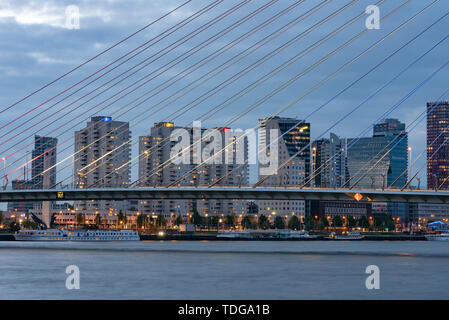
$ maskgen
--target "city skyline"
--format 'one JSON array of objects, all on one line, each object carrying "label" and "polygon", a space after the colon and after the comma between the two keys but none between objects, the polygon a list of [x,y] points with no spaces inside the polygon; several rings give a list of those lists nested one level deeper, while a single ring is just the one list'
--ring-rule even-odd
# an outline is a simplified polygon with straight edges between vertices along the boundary
[{"label": "city skyline", "polygon": [[[103,164],[107,161],[119,161],[116,163],[125,164],[128,171],[125,178],[120,174],[119,176],[122,182],[117,182],[117,175],[111,176],[111,171],[105,173],[107,180],[116,179],[116,183],[109,184],[114,187],[124,183],[128,185],[131,181],[131,171],[138,171],[136,180],[137,182],[143,173],[139,173],[139,166],[134,165],[130,166],[131,160],[138,158],[140,163],[144,150],[142,147],[142,140],[145,136],[134,137],[129,130],[129,123],[114,119],[112,117],[101,115],[103,116],[93,116],[87,124],[86,128],[73,132],[75,139],[75,158],[71,166],[73,174],[71,179],[67,179],[67,177],[59,178],[68,184],[73,183],[80,188],[79,174],[83,168],[83,175],[93,176],[93,167],[97,166],[104,171]],[[330,186],[342,186],[350,178],[355,179],[356,177],[342,170],[347,170],[348,152],[354,156],[361,153],[357,150],[357,146],[373,139],[391,136],[371,155],[366,155],[368,160],[372,159],[376,160],[382,157],[383,161],[392,156],[397,159],[397,155],[391,155],[386,148],[393,145],[395,149],[401,148],[402,158],[398,163],[403,163],[396,174],[385,181],[385,188],[400,177],[401,181],[396,181],[394,186],[403,186],[408,179],[408,171],[410,168],[410,148],[408,144],[408,132],[405,131],[407,124],[400,122],[400,119],[387,118],[373,127],[373,137],[363,137],[355,139],[350,137],[343,137],[333,132],[329,133],[329,137],[315,140],[309,138],[295,150],[305,149],[301,154],[307,154],[306,161],[304,164],[305,171],[305,176],[309,176],[315,185],[316,180],[321,181],[319,170],[320,166],[316,163],[311,163],[318,158],[322,167],[326,170],[334,170],[332,166],[335,165],[325,160],[331,156],[341,162],[339,170],[345,174],[338,174],[340,181],[335,185],[333,181]],[[45,150],[51,150],[52,155],[46,168],[51,168],[49,173],[50,181],[49,187],[55,186],[57,182],[57,174],[61,175],[60,169],[56,166],[59,160],[57,153],[57,139],[52,137],[43,137],[35,135],[35,146],[32,151],[32,159],[36,158],[36,161],[29,161],[27,166],[22,168],[22,172],[20,176],[22,182],[28,180],[34,188],[42,188],[43,168]],[[280,135],[284,135],[290,131],[295,123],[300,123],[298,129],[305,128],[310,136],[312,132],[313,124],[303,122],[305,121],[295,118],[279,118],[287,121],[283,128],[278,127]],[[137,154],[130,154],[129,143],[139,137],[139,150]],[[398,133],[389,134],[389,129],[382,129],[383,126],[396,123],[400,125],[399,129],[395,129]],[[440,101],[438,102],[428,102],[427,106],[440,106],[440,111],[447,107],[447,101]],[[99,183],[98,177],[103,174],[95,173],[98,178],[80,183],[86,186],[93,185]],[[191,131],[191,127],[181,127],[177,126],[173,123],[169,123],[170,131],[177,128],[186,128]],[[329,140],[338,145],[331,147],[335,149],[330,153],[328,145],[324,146],[323,143],[329,144]],[[93,159],[99,157],[98,164],[92,167],[87,165]],[[372,166],[381,167],[376,161],[372,161],[363,165],[368,167]],[[111,140],[112,146],[107,146],[109,137],[108,133],[118,135]],[[323,155],[316,154],[317,146],[326,153],[326,157],[322,159]],[[253,174],[250,179],[251,183],[257,182],[258,177],[256,169],[256,175]],[[90,138],[83,137],[81,142],[81,133],[89,131]],[[430,143],[436,138],[436,133],[429,137],[426,142]],[[260,125],[262,119],[258,121],[260,126],[257,130],[263,132],[265,129],[264,125]],[[230,130],[244,133],[244,130],[239,128],[229,128]],[[172,156],[167,156],[166,160],[174,161],[176,159]],[[437,146],[445,140],[439,140],[433,144]],[[381,189],[383,182],[374,184]],[[326,185],[325,181],[316,183],[318,185]],[[262,138],[256,134],[256,139],[266,141]],[[170,136],[165,136],[164,140],[170,139]],[[83,150],[86,145],[90,151]],[[159,124],[164,123],[154,123],[153,128]],[[93,151],[94,145],[99,151]],[[291,139],[289,133],[285,138]],[[259,142],[258,142],[260,150],[263,150]],[[86,156],[95,157],[90,160]],[[247,162],[250,156],[245,156]],[[95,136],[91,131],[96,130]],[[82,156],[87,159],[81,161]],[[115,127],[109,126],[116,123]],[[258,148],[252,148],[253,152]],[[398,175],[406,171],[402,176]],[[362,174],[358,172],[358,178]],[[418,182],[415,180],[412,186]],[[222,146],[225,147],[224,139]],[[152,136],[150,131],[148,137]],[[349,143],[349,150],[346,149]],[[10,182],[17,181],[17,178]],[[195,141],[191,141],[192,146]],[[206,131],[203,127],[202,132]],[[125,129],[128,133],[124,134]],[[324,175],[328,177],[329,173]],[[377,155],[376,159],[372,158]],[[399,133],[400,137],[396,137]],[[204,140],[201,144],[205,144]],[[169,146],[173,147],[173,143]],[[315,173],[313,177],[311,173]],[[367,179],[365,176],[361,178]],[[250,141],[256,143],[256,141]]]},{"label": "city skyline", "polygon": [[[350,148],[353,143],[351,138],[342,138],[331,132],[330,139],[310,140],[310,135],[313,125],[297,119],[275,117],[270,119],[259,119],[260,131],[258,137],[259,152],[266,147],[268,153],[272,143],[277,141],[277,152],[271,150],[278,157],[277,164],[281,169],[265,181],[262,173],[256,179],[263,182],[259,186],[301,186],[308,183],[311,187],[350,187],[357,183],[362,187],[386,188],[394,182],[398,188],[405,185],[410,167],[406,125],[395,119],[388,118],[373,127],[372,137],[355,140],[354,149]],[[198,170],[195,163],[187,164],[175,164],[173,156],[174,143],[172,133],[180,129],[186,130],[190,136],[190,155],[195,154],[195,139],[202,139],[209,130],[202,127],[198,133],[194,127],[179,127],[171,122],[160,122],[153,125],[150,135],[139,137],[139,152],[142,156],[139,160],[139,186],[154,187],[180,185],[203,187],[219,181],[219,186],[249,186],[248,173],[248,163],[244,162],[244,168],[239,169],[235,144],[230,165],[225,165],[224,152],[222,165],[209,165]],[[108,116],[93,116],[84,129],[74,132],[76,139],[76,159],[74,166],[75,188],[98,187],[115,187],[126,186],[130,183],[128,163],[131,157],[128,146],[121,151],[114,151],[113,147],[127,144],[133,138],[130,132],[128,123],[118,121]],[[184,201],[151,200],[139,201],[139,205],[134,207],[141,213],[152,215],[161,215],[168,220],[180,216],[185,220],[195,207],[202,216],[228,214],[238,215],[247,213],[247,203],[240,201],[205,201]],[[319,212],[333,209],[323,209],[313,202],[303,201],[257,201],[259,214],[270,216],[274,212],[286,217],[295,216],[304,217],[312,210]],[[133,205],[127,202],[108,203],[103,200],[99,202],[83,202],[75,201],[75,208],[79,210],[106,212],[120,210],[128,211]],[[388,203],[383,212],[402,219],[407,217],[408,205]],[[34,184],[35,176],[29,181],[24,180],[15,182],[16,189],[27,188],[30,181],[34,189],[43,188]],[[93,160],[108,163],[108,167],[100,166],[102,173],[85,166]],[[322,180],[337,169],[345,174],[336,182]],[[36,142],[36,149],[41,149],[55,139],[50,137]],[[124,165],[125,171],[119,175],[123,181],[117,183],[115,175],[110,174]],[[239,178],[239,173],[233,180],[232,172],[236,169],[246,172],[243,180]],[[26,208],[21,204],[11,203],[11,209],[21,211]],[[354,212],[370,212],[362,205],[353,207]],[[49,145],[53,153],[51,160],[52,165],[56,162],[55,145]],[[223,138],[233,128],[226,128],[219,131]],[[247,140],[245,138],[245,161],[249,160]],[[273,129],[278,132],[279,141],[269,135]],[[56,182],[55,171],[51,169],[52,175],[43,175]],[[259,171],[264,167],[259,160],[257,166]],[[319,174],[323,168],[327,170],[322,178]],[[231,174],[222,182],[223,174]],[[371,166],[375,168],[372,172],[365,170]],[[160,172],[158,168],[162,164],[166,164]],[[339,165],[335,168],[336,160],[340,160]],[[306,162],[311,167],[306,171]],[[39,208],[34,206],[35,212],[39,212]],[[429,103],[428,105],[440,105],[437,103]],[[340,210],[338,206],[334,205],[335,210]],[[100,176],[108,178],[103,181]],[[204,141],[200,144],[205,147]],[[195,138],[195,134],[201,135]]]}]

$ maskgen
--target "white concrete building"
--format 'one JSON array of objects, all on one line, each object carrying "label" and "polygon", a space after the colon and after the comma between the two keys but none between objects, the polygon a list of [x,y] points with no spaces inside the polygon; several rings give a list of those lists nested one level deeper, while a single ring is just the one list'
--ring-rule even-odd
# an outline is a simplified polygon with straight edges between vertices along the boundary
[{"label": "white concrete building", "polygon": [[[131,152],[129,142],[131,135],[128,122],[113,121],[111,117],[101,116],[97,116],[92,118],[84,129],[75,132],[74,180],[76,188],[97,188],[126,187],[130,181],[130,168],[128,162],[131,158]],[[90,201],[75,201],[75,208],[90,210],[106,210],[110,208],[122,209],[126,209],[127,202],[118,202],[103,200],[97,201],[94,200]]]},{"label": "white concrete building", "polygon": [[[261,172],[264,166],[259,163],[259,180],[266,178],[260,186],[274,186],[281,187],[298,186],[303,184],[310,171],[310,148],[306,148],[310,141],[310,124],[302,122],[296,119],[273,117],[275,118],[260,119],[259,148],[259,153],[266,145],[267,149],[267,154],[273,151],[277,144],[278,156],[278,169],[276,173],[268,177]],[[306,210],[306,205],[305,201],[265,200],[258,201],[259,213],[273,218],[276,214],[287,218],[293,215],[304,217]],[[277,130],[277,136],[280,137],[275,143],[276,137],[270,137],[271,130]],[[301,151],[298,155],[295,154]],[[301,124],[297,125],[299,121]]]},{"label": "white concrete building", "polygon": [[[237,152],[237,142],[232,143],[229,153],[222,153],[213,159],[220,159],[219,163],[209,163],[197,168],[198,164],[202,162],[209,141],[195,144],[195,141],[200,141],[201,137],[207,134],[207,130],[194,127],[177,127],[171,122],[154,123],[150,135],[139,137],[139,154],[143,155],[139,159],[139,186],[145,186],[156,187],[174,185],[178,186],[199,187],[207,186],[217,181],[238,166],[236,162]],[[232,200],[146,200],[140,201],[139,208],[140,212],[154,216],[161,214],[169,221],[180,215],[186,220],[192,213],[193,208],[196,207],[199,213],[204,216],[235,214],[244,214],[246,210],[246,201]],[[189,148],[185,148],[189,159],[187,163],[175,163],[172,158],[172,152],[179,141],[171,141],[170,137],[175,130],[181,130],[176,132],[185,132]],[[248,185],[248,164],[244,164],[241,169],[230,174],[219,182],[217,186],[243,186]],[[217,139],[221,138],[223,147],[230,129],[225,128],[218,131]],[[247,144],[246,139],[242,137],[243,145],[243,157],[247,160]],[[228,160],[226,164],[226,155]]]}]

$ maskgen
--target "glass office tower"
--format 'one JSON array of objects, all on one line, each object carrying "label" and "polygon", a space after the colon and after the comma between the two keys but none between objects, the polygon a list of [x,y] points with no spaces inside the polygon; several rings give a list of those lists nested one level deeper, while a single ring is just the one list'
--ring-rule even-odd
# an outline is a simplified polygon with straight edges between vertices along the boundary
[{"label": "glass office tower", "polygon": [[437,188],[447,190],[449,185],[449,145],[447,142],[448,137],[449,115],[449,102],[447,101],[433,102],[427,103],[427,185],[428,189],[435,189]]},{"label": "glass office tower", "polygon": [[408,136],[405,130],[405,124],[395,119],[385,119],[382,123],[375,125],[373,129],[373,136],[359,139],[348,139],[347,162],[348,169],[351,180],[350,184],[363,188],[380,188],[387,187],[394,183],[394,187],[401,187],[406,184],[408,177],[407,167],[408,165]]}]

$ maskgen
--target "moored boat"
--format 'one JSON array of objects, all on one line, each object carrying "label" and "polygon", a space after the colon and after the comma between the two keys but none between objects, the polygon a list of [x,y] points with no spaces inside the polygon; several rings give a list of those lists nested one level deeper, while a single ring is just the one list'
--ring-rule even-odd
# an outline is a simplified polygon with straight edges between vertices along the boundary
[{"label": "moored boat", "polygon": [[52,229],[38,230],[24,229],[14,234],[15,241],[137,241],[141,239],[136,231],[130,230],[82,230],[60,229]]},{"label": "moored boat", "polygon": [[250,239],[253,238],[253,237],[249,231],[245,230],[221,230],[223,231],[219,231],[217,235],[217,238],[229,238],[233,239],[240,238]]},{"label": "moored boat", "polygon": [[364,237],[360,232],[359,230],[355,230],[348,232],[345,234],[337,234],[334,232],[331,233],[327,239],[336,240],[362,240]]},{"label": "moored boat", "polygon": [[426,240],[433,241],[449,241],[449,232],[443,232],[445,233],[427,234],[425,236]]},{"label": "moored boat", "polygon": [[285,232],[281,232],[280,234],[280,238],[283,239],[315,239],[318,237],[314,235],[310,235],[307,231],[303,230],[286,230]]}]

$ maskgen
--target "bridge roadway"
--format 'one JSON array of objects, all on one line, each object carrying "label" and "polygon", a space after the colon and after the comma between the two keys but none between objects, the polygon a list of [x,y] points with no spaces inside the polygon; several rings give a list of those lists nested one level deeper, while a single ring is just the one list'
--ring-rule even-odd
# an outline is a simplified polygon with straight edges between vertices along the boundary
[{"label": "bridge roadway", "polygon": [[81,200],[141,200],[164,199],[236,199],[259,200],[316,200],[339,201],[351,200],[385,202],[441,203],[449,203],[449,191],[415,190],[384,190],[360,189],[354,190],[346,189],[292,188],[240,187],[242,188],[228,187],[200,188],[184,187],[140,187],[138,188],[106,188],[84,189],[67,189],[63,188],[57,189],[23,190],[6,190],[0,191],[0,202]]}]

